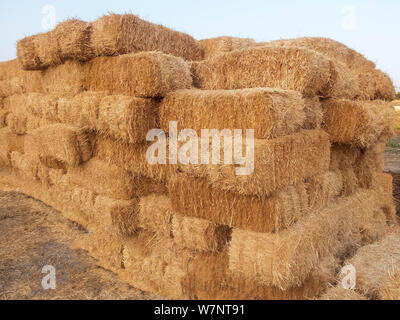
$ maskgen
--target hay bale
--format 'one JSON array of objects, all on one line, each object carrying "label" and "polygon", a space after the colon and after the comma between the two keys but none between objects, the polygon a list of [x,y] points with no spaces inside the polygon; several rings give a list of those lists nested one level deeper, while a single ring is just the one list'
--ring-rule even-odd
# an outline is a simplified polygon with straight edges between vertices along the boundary
[{"label": "hay bale", "polygon": [[307,38],[284,39],[272,41],[268,43],[270,45],[286,47],[300,47],[310,49],[316,51],[329,57],[330,58],[340,61],[346,64],[346,65],[355,69],[364,69],[366,68],[373,69],[376,67],[374,63],[368,60],[362,55],[354,50],[337,41],[327,38],[309,37],[305,37]]},{"label": "hay bale", "polygon": [[248,129],[255,129],[255,139],[267,139],[294,133],[300,130],[305,120],[304,107],[304,101],[299,93],[292,91],[286,91],[278,89],[259,89],[234,90],[230,91],[222,90],[211,91],[197,90],[182,90],[167,95],[163,100],[160,107],[160,117],[161,127],[165,132],[169,132],[169,121],[178,121],[178,128],[190,128],[197,131],[198,135],[201,136],[201,130],[207,128],[220,130],[229,129],[240,129],[244,132]]},{"label": "hay bale", "polygon": [[256,42],[252,39],[246,38],[240,38],[223,36],[221,37],[199,40],[199,45],[203,48],[204,52],[204,58],[209,59],[223,53],[230,52],[236,50],[240,50],[256,46]]},{"label": "hay bale", "polygon": [[6,121],[7,125],[12,133],[19,135],[23,135],[27,133],[27,117],[24,115],[19,114],[15,114],[11,112],[7,114],[7,118]]},{"label": "hay bale", "polygon": [[34,36],[24,38],[17,43],[17,56],[25,70],[39,70],[54,66],[61,64],[67,60],[87,61],[94,56],[90,41],[91,35],[91,24],[75,19],[70,19],[61,23],[53,30],[46,33],[38,34]]},{"label": "hay bale", "polygon": [[366,297],[360,294],[354,290],[351,290],[340,287],[332,287],[317,300],[333,300],[338,301],[353,300],[357,301],[368,300]]},{"label": "hay bale", "polygon": [[39,128],[31,132],[27,139],[27,152],[36,157],[44,161],[48,159],[63,163],[67,166],[72,167],[78,166],[92,157],[92,147],[89,142],[88,135],[82,130],[76,127],[58,124],[48,126]]},{"label": "hay bale", "polygon": [[[295,48],[283,48],[269,46],[265,47],[253,48],[223,54],[195,65],[196,81],[201,89],[237,89],[263,87],[279,88],[290,90],[300,91],[304,96],[311,97],[317,95],[325,97],[330,97],[334,91],[336,86],[340,88],[349,87],[352,79],[348,78],[339,77],[339,72],[344,70],[336,70],[335,64],[327,58],[320,54],[307,49]],[[344,92],[339,95],[341,97],[348,93]]]},{"label": "hay bale", "polygon": [[320,130],[305,130],[298,133],[270,140],[254,139],[254,172],[249,175],[237,176],[237,165],[212,165],[190,166],[182,166],[180,169],[191,175],[206,178],[216,188],[237,193],[244,195],[258,195],[263,196],[268,195],[277,190],[300,182],[304,179],[324,172],[328,170],[330,159],[330,144],[327,134]]},{"label": "hay bale", "polygon": [[86,90],[84,66],[82,63],[75,61],[67,61],[61,65],[53,66],[42,72],[42,84],[43,92],[47,94],[53,94],[61,96],[73,96],[81,92]]},{"label": "hay bale", "polygon": [[233,274],[228,267],[228,256],[225,251],[219,254],[201,254],[196,256],[189,265],[188,273],[183,282],[184,290],[190,299],[205,299],[232,300],[236,299],[257,300],[300,300],[311,299],[323,292],[330,282],[334,281],[335,273],[337,266],[337,260],[330,258],[325,259],[319,266],[314,269],[309,277],[301,286],[289,288],[288,290],[282,290],[276,287],[261,284],[238,275]]},{"label": "hay bale", "polygon": [[391,234],[376,243],[360,248],[353,258],[349,259],[348,263],[353,265],[356,270],[357,281],[356,288],[359,292],[372,299],[376,299],[379,298],[380,290],[384,288],[385,284],[393,273],[400,270],[400,238],[398,234]]},{"label": "hay bale", "polygon": [[41,79],[41,71],[26,71],[22,69],[17,59],[13,60],[0,63],[0,96],[6,97],[10,96],[14,94],[20,94],[28,92],[42,92]]},{"label": "hay bale", "polygon": [[43,68],[42,62],[41,62],[39,57],[36,51],[35,44],[35,36],[28,36],[17,42],[17,53],[18,59],[21,63],[22,67],[26,70],[37,70]]},{"label": "hay bale", "polygon": [[96,139],[96,144],[94,154],[100,159],[112,165],[115,165],[128,171],[151,178],[165,184],[168,177],[176,171],[177,166],[173,165],[152,165],[147,161],[146,156],[147,149],[151,145],[147,143],[143,144],[131,144],[116,140],[115,138],[99,135]]},{"label": "hay bale", "polygon": [[203,51],[197,41],[188,35],[180,32],[174,31],[163,26],[154,24],[143,20],[134,15],[128,14],[121,15],[117,14],[110,14],[99,19],[93,23],[92,44],[96,56],[108,55],[119,55],[144,51],[158,51],[176,56],[181,57],[187,60],[199,60],[203,59]]},{"label": "hay bale", "polygon": [[157,237],[164,238],[170,238],[172,234],[172,221],[173,215],[170,198],[168,196],[159,194],[151,194],[141,198],[139,205],[138,222],[138,226],[143,229],[152,233],[157,234]]},{"label": "hay bale", "polygon": [[98,260],[101,265],[105,268],[117,273],[124,267],[123,262],[123,253],[124,247],[121,238],[111,233],[98,231],[98,232],[89,234],[78,239],[74,244],[75,248],[82,249],[88,251],[91,256]]},{"label": "hay bale", "polygon": [[105,96],[105,94],[101,92],[86,91],[78,94],[74,97],[70,98],[63,97],[58,100],[57,113],[57,120],[60,122],[87,128],[93,130],[97,128],[97,120],[99,116],[99,106],[102,100]]},{"label": "hay bale", "polygon": [[392,101],[395,97],[396,91],[393,83],[389,76],[383,72],[379,70],[375,70],[373,77],[375,80],[376,84],[375,99],[385,100],[388,101]]},{"label": "hay bale", "polygon": [[183,59],[158,52],[144,52],[136,54],[130,54],[114,57],[102,57],[96,58],[86,64],[85,71],[85,85],[88,90],[97,91],[103,91],[109,94],[120,94],[145,98],[150,97],[161,97],[172,91],[180,89],[190,88],[192,81],[189,68]]},{"label": "hay bale", "polygon": [[219,252],[225,248],[230,240],[231,232],[231,228],[227,226],[219,225],[206,220],[178,215],[174,215],[172,219],[172,232],[175,243],[177,246],[183,249],[188,249],[197,251],[212,252]]},{"label": "hay bale", "polygon": [[97,131],[98,133],[109,136],[128,143],[135,143],[144,142],[148,131],[158,127],[158,105],[155,100],[138,98],[126,96],[106,96],[102,93],[88,91],[77,95],[70,99],[66,98],[61,98],[58,102],[58,120],[63,123],[67,123]]},{"label": "hay bale", "polygon": [[92,24],[76,19],[69,19],[58,24],[54,30],[52,31],[57,42],[60,58],[61,61],[72,60],[83,62],[90,60],[95,56],[91,44]]},{"label": "hay bale", "polygon": [[36,117],[44,120],[45,119],[51,121],[58,121],[58,103],[59,97],[54,94],[49,94],[31,93],[26,95],[25,96],[25,100],[24,102],[28,113]]},{"label": "hay bale", "polygon": [[324,257],[354,248],[360,245],[372,242],[383,236],[388,230],[386,217],[380,206],[381,200],[375,191],[369,191],[360,193],[332,204],[326,208],[308,215],[292,227],[277,234],[257,233],[243,230],[233,229],[229,252],[229,268],[233,272],[249,278],[264,284],[276,286],[283,289],[302,284],[309,275],[313,267],[317,266]]},{"label": "hay bale", "polygon": [[368,147],[376,143],[379,138],[383,135],[388,137],[394,134],[397,123],[395,110],[385,102],[381,101],[367,102],[368,101],[361,102],[346,100],[339,100],[331,99],[323,102],[324,118],[323,129],[329,133],[332,142],[347,144],[362,148]]},{"label": "hay bale", "polygon": [[135,175],[117,166],[109,164],[96,158],[93,158],[82,166],[70,169],[67,176],[70,182],[94,191],[95,193],[115,199],[124,200],[128,200],[139,197],[148,195],[152,193],[164,193],[166,188],[151,180],[139,175]]},{"label": "hay bale", "polygon": [[306,116],[306,119],[303,125],[303,128],[309,130],[320,129],[323,121],[323,112],[322,105],[319,98],[318,97],[314,97],[312,98],[305,98],[305,107],[304,111]]},{"label": "hay bale", "polygon": [[392,274],[383,287],[380,291],[379,296],[381,300],[400,300],[400,271],[397,271]]},{"label": "hay bale", "polygon": [[226,225],[237,228],[259,232],[276,232],[292,225],[311,210],[316,210],[324,207],[337,197],[342,191],[342,176],[333,172],[328,172],[309,179],[292,187],[288,187],[276,192],[269,197],[245,196],[220,190],[209,185],[205,179],[195,178],[183,175],[174,175],[169,181],[169,194],[172,201],[172,207],[176,212],[189,217],[195,217],[208,220],[220,225]]},{"label": "hay bale", "polygon": [[377,99],[386,100],[392,100],[394,96],[394,89],[393,84],[389,77],[380,71],[375,69],[376,65],[372,62],[368,60],[361,54],[334,40],[325,38],[300,38],[296,39],[279,40],[270,42],[267,44],[269,45],[284,47],[297,47],[310,49],[320,53],[332,59],[336,62],[344,63],[352,72],[360,89],[360,93],[359,98],[362,100],[373,100]]},{"label": "hay bale", "polygon": [[182,282],[187,273],[188,264],[193,258],[194,254],[189,251],[177,248],[172,239],[163,239],[157,238],[154,234],[146,232],[139,232],[136,237],[133,237],[126,241],[123,252],[123,259],[125,270],[120,276],[126,281],[144,290],[158,293],[167,296],[172,299],[183,299],[188,298],[184,291]]},{"label": "hay bale", "polygon": [[269,197],[262,197],[242,195],[221,190],[218,188],[214,188],[204,179],[181,175],[177,175],[169,178],[169,193],[171,200],[173,209],[178,213],[185,216],[209,220],[217,224],[261,232],[275,232],[291,225],[307,212],[308,206],[308,200],[305,185],[301,184],[293,187],[288,187],[283,191],[275,193]]}]

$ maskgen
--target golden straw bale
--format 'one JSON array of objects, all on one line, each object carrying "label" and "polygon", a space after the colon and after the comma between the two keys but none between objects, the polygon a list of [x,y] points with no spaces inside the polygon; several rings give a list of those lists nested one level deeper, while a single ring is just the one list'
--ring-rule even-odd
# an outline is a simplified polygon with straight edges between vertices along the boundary
[{"label": "golden straw bale", "polygon": [[101,135],[97,136],[95,150],[94,154],[100,159],[112,165],[115,165],[128,171],[154,179],[161,182],[166,183],[167,179],[176,169],[176,165],[150,165],[146,158],[146,152],[150,145],[146,143],[144,144],[130,144],[115,140],[114,138]]},{"label": "golden straw bale", "polygon": [[42,84],[43,92],[47,94],[54,94],[62,96],[73,96],[85,90],[86,89],[84,68],[82,63],[75,61],[66,61],[65,63],[57,66],[53,66],[49,68],[42,72]]},{"label": "golden straw bale", "polygon": [[25,70],[37,70],[43,68],[42,63],[36,51],[35,44],[35,36],[28,36],[17,42],[17,53],[18,59],[22,65]]},{"label": "golden straw bale", "polygon": [[300,286],[296,286],[285,290],[272,286],[264,285],[239,275],[233,274],[228,267],[228,256],[225,251],[219,254],[201,254],[196,256],[190,263],[187,276],[183,279],[184,292],[188,295],[190,299],[207,299],[230,300],[240,299],[275,300],[302,300],[314,298],[324,291],[330,282],[334,281],[337,265],[337,261],[330,257],[324,260],[310,273],[310,277]]},{"label": "golden straw bale", "polygon": [[207,128],[220,130],[229,129],[242,129],[244,133],[246,129],[255,129],[255,139],[266,139],[294,133],[300,130],[305,120],[304,101],[299,93],[292,91],[286,91],[278,89],[265,89],[257,88],[255,89],[233,90],[232,91],[224,90],[209,91],[203,90],[183,90],[172,93],[163,99],[160,108],[160,116],[161,128],[168,133],[169,121],[178,121],[178,128],[190,128],[197,131],[199,136],[202,129]]},{"label": "golden straw bale", "polygon": [[109,164],[96,158],[93,158],[82,166],[74,168],[70,168],[67,175],[70,182],[89,189],[100,195],[103,195],[111,198],[123,200],[129,200],[136,197],[145,196],[154,193],[163,193],[167,190],[163,186],[148,178],[139,175],[133,174],[115,165]]},{"label": "golden straw bale", "polygon": [[285,47],[298,47],[310,49],[320,53],[332,59],[337,63],[340,62],[345,64],[352,72],[356,78],[358,78],[354,84],[359,86],[361,92],[359,98],[363,100],[373,100],[375,99],[390,100],[394,99],[394,89],[393,84],[389,77],[380,71],[376,69],[376,65],[372,62],[368,60],[361,54],[334,40],[325,38],[299,38],[295,39],[279,40],[268,43],[270,45]]},{"label": "golden straw bale", "polygon": [[379,295],[380,299],[383,300],[400,300],[400,271],[395,271],[386,282],[382,289],[380,290]]},{"label": "golden straw bale", "polygon": [[159,97],[163,96],[169,92],[181,89],[190,88],[192,81],[189,68],[185,61],[180,58],[158,52],[142,52],[144,53],[130,54],[114,57],[102,57],[96,58],[87,63],[85,69],[85,84],[88,90],[97,91],[104,91],[110,94],[121,94],[139,97]]},{"label": "golden straw bale", "polygon": [[144,51],[159,51],[189,60],[199,60],[203,59],[203,51],[198,42],[189,35],[169,29],[163,26],[154,24],[143,20],[134,15],[128,14],[121,15],[117,14],[110,14],[99,19],[93,23],[92,43],[94,51],[97,56],[104,55],[119,55]]},{"label": "golden straw bale", "polygon": [[152,194],[140,198],[138,218],[138,226],[143,229],[150,232],[157,234],[157,237],[170,238],[172,234],[172,219],[173,215],[170,198],[168,196],[160,194]]},{"label": "golden straw bale", "polygon": [[397,234],[390,234],[380,241],[361,248],[358,251],[355,256],[347,262],[355,267],[357,280],[356,289],[361,293],[372,299],[377,299],[379,296],[380,290],[384,288],[385,284],[389,279],[392,274],[400,270],[400,236]]},{"label": "golden straw bale", "polygon": [[42,119],[45,119],[53,121],[58,121],[58,96],[54,94],[49,94],[31,93],[26,95],[25,96],[26,100],[25,101],[27,112],[33,115]]},{"label": "golden straw bale", "polygon": [[305,98],[305,107],[304,112],[305,110],[306,119],[303,125],[303,128],[309,130],[320,129],[323,121],[323,112],[322,105],[319,98],[317,97],[312,97],[310,98]]},{"label": "golden straw bale", "polygon": [[331,159],[330,170],[340,173],[343,177],[343,196],[348,196],[354,193],[359,187],[359,182],[354,169],[356,165],[356,162],[361,152],[360,150],[349,146],[337,144],[333,144],[331,150]]},{"label": "golden straw bale", "polygon": [[254,172],[248,175],[238,176],[236,174],[237,165],[214,165],[182,166],[181,169],[185,172],[195,176],[207,178],[210,183],[215,187],[223,190],[230,191],[245,195],[258,195],[263,196],[268,195],[281,188],[301,182],[304,179],[327,171],[330,163],[330,144],[328,135],[321,130],[305,130],[298,133],[270,140],[266,140],[254,139]]},{"label": "golden straw bale", "polygon": [[271,45],[287,47],[302,47],[310,49],[316,51],[329,57],[338,60],[355,69],[366,68],[374,69],[376,67],[374,63],[368,60],[362,55],[354,50],[337,41],[328,38],[306,37],[308,38],[285,39],[272,41],[267,44]]},{"label": "golden straw bale", "polygon": [[139,221],[139,226],[145,230],[153,232],[159,237],[170,238],[172,235],[177,246],[183,249],[188,249],[196,251],[211,251],[216,252],[221,250],[229,240],[230,232],[230,227],[217,224],[210,221],[193,217],[180,215],[173,213],[170,198],[164,195],[151,195],[146,197],[141,198],[140,202]]},{"label": "golden straw bale", "polygon": [[183,290],[182,281],[186,275],[189,262],[193,259],[194,254],[189,251],[178,249],[172,239],[162,239],[158,238],[153,234],[146,232],[139,232],[137,236],[131,238],[124,243],[123,258],[123,262],[125,268],[121,276],[124,280],[143,290],[154,292],[167,296],[172,299],[182,299],[187,298]]},{"label": "golden straw bale", "polygon": [[234,229],[229,251],[229,267],[233,272],[265,284],[273,285],[283,289],[302,284],[308,277],[313,267],[317,266],[321,259],[328,255],[335,254],[351,247],[373,242],[384,235],[389,229],[385,215],[380,206],[381,200],[375,191],[365,191],[335,203],[322,210],[318,210],[308,215],[292,227],[277,234],[258,233],[242,230]]},{"label": "golden straw bale", "polygon": [[206,60],[220,54],[236,50],[240,50],[256,46],[256,42],[252,39],[246,38],[240,38],[224,36],[220,37],[200,40],[199,43],[201,47],[202,47],[204,51],[204,56]]},{"label": "golden straw bale", "polygon": [[46,33],[41,33],[34,36],[34,40],[35,52],[40,62],[40,66],[34,69],[43,69],[54,65],[58,65],[62,63],[61,57],[61,53],[55,32],[53,30]]},{"label": "golden straw bale", "polygon": [[79,210],[86,213],[89,227],[93,230],[98,230],[116,233],[123,235],[131,235],[135,233],[137,229],[138,201],[136,198],[131,200],[121,200],[115,199],[105,196],[99,195],[85,187],[82,187],[71,182],[69,174],[58,175],[63,172],[59,170],[50,169],[48,175],[49,183],[54,185],[57,180],[56,187],[63,196],[65,205],[69,203]]},{"label": "golden straw bale", "polygon": [[[61,61],[74,60],[84,62],[93,58],[94,56],[93,50],[91,46],[91,42],[92,24],[76,19],[69,19],[57,25],[53,32],[55,40],[58,46]],[[55,60],[52,64],[56,62]]]},{"label": "golden straw bale", "polygon": [[57,120],[63,123],[66,123],[82,127],[94,129],[97,127],[97,120],[99,116],[99,106],[101,101],[105,96],[105,94],[101,92],[86,91],[78,94],[71,98],[62,97],[58,100],[57,115]]},{"label": "golden straw bale", "polygon": [[169,180],[169,193],[172,203],[172,208],[178,213],[186,216],[209,220],[219,224],[261,232],[273,232],[279,230],[288,226],[295,222],[300,216],[304,215],[308,208],[308,200],[306,190],[304,184],[288,188],[269,197],[262,197],[242,195],[224,191],[217,188],[212,188],[206,180],[183,175],[176,175]]},{"label": "golden straw bale", "polygon": [[68,166],[74,167],[79,165],[83,162],[88,161],[92,155],[92,147],[90,144],[88,136],[84,131],[78,128],[71,126],[59,124],[55,124],[33,130],[28,136],[26,145],[30,154],[34,155],[38,158],[43,159],[49,158],[63,163]]},{"label": "golden straw bale", "polygon": [[110,135],[130,143],[136,143],[145,141],[147,132],[150,130],[158,127],[158,106],[156,102],[152,100],[125,96],[109,96],[102,99],[100,103],[96,128],[97,130],[106,135]]},{"label": "golden straw bale", "polygon": [[396,112],[388,103],[381,101],[368,102],[366,101],[361,102],[346,100],[339,100],[331,99],[323,102],[324,118],[323,129],[328,132],[332,141],[334,142],[352,145],[363,148],[368,147],[375,143],[382,135],[389,136],[393,135],[397,124]]},{"label": "golden straw bale", "polygon": [[373,76],[376,82],[376,86],[375,99],[379,99],[383,100],[392,101],[395,97],[395,92],[396,94],[395,88],[392,81],[388,75],[383,72],[379,70],[375,70],[375,71]]},{"label": "golden straw bale", "polygon": [[42,92],[41,81],[41,71],[26,71],[22,69],[17,59],[0,63],[0,96],[10,96],[14,94],[20,94],[28,92]]},{"label": "golden straw bale", "polygon": [[348,87],[352,79],[339,77],[339,70],[336,70],[335,64],[324,56],[318,53],[307,49],[297,48],[283,48],[271,46],[253,48],[222,54],[193,66],[196,74],[196,81],[201,89],[237,89],[263,87],[280,88],[290,90],[300,91],[305,96],[313,96],[317,95],[325,97],[331,97],[333,92],[340,93],[340,96],[347,95],[347,92],[335,92],[335,85],[341,88]]},{"label": "golden straw bale", "polygon": [[366,297],[360,294],[354,290],[346,289],[342,287],[332,287],[317,300],[331,300],[338,301],[353,300],[360,301],[364,300],[368,300]]},{"label": "golden straw bale", "polygon": [[210,220],[217,224],[259,232],[275,232],[288,227],[295,223],[311,209],[315,210],[324,207],[332,200],[342,192],[342,176],[333,172],[328,172],[317,176],[313,177],[304,182],[283,189],[274,193],[269,197],[246,196],[213,188],[206,180],[183,175],[174,175],[169,181],[169,195],[172,201],[172,208],[178,213],[185,216]]},{"label": "golden straw bale", "polygon": [[189,249],[197,251],[212,252],[219,252],[227,245],[230,239],[231,231],[231,227],[216,224],[206,220],[178,215],[174,215],[172,219],[172,231],[174,240],[177,246],[184,249]]}]

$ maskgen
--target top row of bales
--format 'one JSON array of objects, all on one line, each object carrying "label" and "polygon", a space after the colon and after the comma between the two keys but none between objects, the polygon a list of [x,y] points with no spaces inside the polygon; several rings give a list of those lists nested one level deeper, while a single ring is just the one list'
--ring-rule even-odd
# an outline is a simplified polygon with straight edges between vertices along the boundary
[{"label": "top row of bales", "polygon": [[190,61],[196,61],[204,59],[204,53],[198,42],[189,35],[169,29],[163,26],[154,24],[143,20],[134,15],[124,15],[112,14],[103,17],[92,23],[88,23],[77,19],[71,19],[59,24],[55,29],[49,32],[27,37],[17,43],[17,54],[24,70],[39,70],[61,64],[68,60],[74,60],[82,62],[88,61],[97,56],[114,56],[145,51],[158,51],[180,57]]},{"label": "top row of bales", "polygon": [[[92,23],[74,19],[68,20],[59,24],[54,30],[22,39],[17,45],[18,59],[24,70],[42,70],[62,64],[67,61],[85,62],[100,56],[115,56],[146,51],[156,51],[179,57],[192,62],[192,70],[195,81],[194,85],[201,89],[233,89],[264,86],[275,86],[286,88],[285,83],[265,83],[264,74],[272,75],[281,69],[299,79],[304,79],[304,73],[325,74],[326,79],[320,79],[311,86],[318,85],[322,86],[317,93],[323,98],[336,92],[325,92],[333,89],[346,98],[360,100],[394,100],[395,91],[392,82],[386,74],[376,68],[375,64],[357,52],[334,40],[321,38],[303,38],[273,41],[266,43],[258,43],[253,40],[228,37],[221,37],[197,41],[189,35],[155,24],[143,20],[134,15],[109,14]],[[264,80],[259,83],[254,75],[262,76]],[[334,83],[340,83],[339,87],[333,88]],[[239,79],[235,79],[235,70],[239,71],[237,75]],[[246,54],[240,54],[240,50],[245,50]],[[266,72],[258,72],[260,67]],[[309,61],[311,56],[315,61]],[[302,92],[307,96],[309,92]],[[285,65],[282,69],[282,60]],[[301,90],[296,87],[291,89]],[[253,68],[256,72],[251,72]]]}]

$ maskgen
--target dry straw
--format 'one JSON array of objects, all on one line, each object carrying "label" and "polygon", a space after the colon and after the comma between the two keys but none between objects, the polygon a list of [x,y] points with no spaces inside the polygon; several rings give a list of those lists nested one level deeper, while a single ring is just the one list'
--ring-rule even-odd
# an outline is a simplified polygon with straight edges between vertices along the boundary
[{"label": "dry straw", "polygon": [[255,138],[262,139],[267,139],[294,133],[300,130],[305,120],[304,101],[299,93],[292,91],[287,91],[276,89],[245,89],[243,90],[217,90],[213,91],[199,90],[183,90],[168,94],[162,102],[160,109],[160,117],[161,127],[165,132],[169,132],[169,121],[178,121],[178,128],[190,128],[197,131],[200,137],[202,129],[207,128],[220,130],[229,129],[241,129],[244,133],[248,129],[255,129]]},{"label": "dry straw", "polygon": [[139,175],[133,174],[117,166],[109,164],[96,158],[94,158],[79,167],[68,170],[68,178],[70,182],[94,191],[98,194],[106,196],[114,199],[129,200],[137,197],[144,196],[154,193],[165,193],[165,188],[152,180]]},{"label": "dry straw", "polygon": [[185,61],[181,58],[163,54],[159,52],[142,52],[144,53],[130,54],[113,57],[101,57],[94,59],[85,65],[85,85],[88,90],[97,91],[104,91],[110,94],[121,94],[139,97],[161,97],[170,92],[180,89],[190,88],[192,81],[189,68]]},{"label": "dry straw", "polygon": [[339,92],[338,89],[349,88],[353,85],[351,77],[338,77],[343,68],[338,69],[332,61],[319,53],[306,49],[292,47],[286,48],[267,46],[266,47],[252,48],[223,54],[192,66],[195,73],[195,83],[202,89],[235,89],[267,87],[299,91],[306,96],[318,96],[329,97],[336,93],[340,96],[348,96],[348,92]]},{"label": "dry straw", "polygon": [[204,52],[205,59],[209,59],[222,53],[230,52],[236,50],[240,50],[256,46],[257,44],[253,39],[245,38],[239,38],[223,36],[224,37],[220,37],[200,40],[199,43],[202,48],[203,48]]},{"label": "dry straw", "polygon": [[63,64],[58,66],[54,66],[49,68],[42,72],[42,84],[43,92],[47,94],[55,94],[61,96],[72,96],[86,90],[85,77],[84,66],[82,63],[75,61],[68,61]]},{"label": "dry straw", "polygon": [[380,290],[382,290],[387,282],[393,274],[399,270],[400,266],[400,238],[398,234],[390,234],[381,241],[359,249],[356,255],[347,262],[356,268],[357,282],[357,290],[361,293],[373,299],[379,298]]},{"label": "dry straw", "polygon": [[332,99],[327,101],[323,102],[324,118],[323,129],[329,133],[330,137],[333,142],[347,144],[362,148],[368,147],[376,143],[379,138],[383,135],[389,137],[393,135],[397,124],[397,120],[395,110],[387,103],[383,101],[366,102],[368,101],[361,102],[345,100],[338,100]]},{"label": "dry straw", "polygon": [[311,273],[309,278],[300,286],[293,287],[287,290],[283,290],[277,287],[265,285],[261,284],[242,276],[233,274],[228,268],[228,255],[224,252],[220,254],[201,254],[196,256],[189,265],[188,273],[183,282],[185,293],[192,299],[209,299],[228,300],[235,299],[282,300],[311,299],[323,292],[329,283],[335,280],[335,271],[337,267],[337,261],[331,257],[324,259]]},{"label": "dry straw", "polygon": [[397,271],[393,273],[380,291],[379,296],[381,300],[400,300],[400,271]]},{"label": "dry straw", "polygon": [[214,165],[182,166],[182,170],[191,175],[206,178],[214,187],[244,195],[258,195],[263,196],[268,195],[281,188],[301,182],[303,179],[320,174],[328,170],[330,159],[330,143],[327,134],[320,130],[305,130],[295,134],[269,140],[254,140],[254,172],[248,175],[242,176],[236,176],[236,165]]},{"label": "dry straw", "polygon": [[277,286],[283,289],[302,284],[308,277],[312,269],[318,265],[322,258],[332,254],[343,253],[352,248],[372,242],[383,236],[388,230],[386,215],[381,208],[382,200],[375,191],[365,191],[333,204],[322,210],[317,211],[305,217],[292,227],[278,234],[264,234],[235,229],[232,235],[229,252],[229,268],[234,272],[262,283]]},{"label": "dry straw", "polygon": [[246,196],[220,190],[209,185],[204,179],[191,177],[183,175],[174,175],[169,182],[169,192],[172,202],[172,207],[179,213],[185,216],[206,219],[221,225],[226,225],[237,228],[259,232],[275,232],[291,226],[310,211],[324,207],[342,191],[342,180],[341,175],[329,172],[319,176],[311,178],[305,183],[303,182],[291,187],[286,187],[281,191],[276,192],[269,197]]},{"label": "dry straw", "polygon": [[395,90],[392,82],[388,76],[382,72],[376,69],[376,65],[357,52],[338,42],[331,39],[323,38],[300,38],[296,39],[279,40],[270,42],[267,44],[269,45],[284,47],[298,47],[310,49],[320,53],[332,59],[337,63],[344,63],[351,71],[356,78],[356,82],[352,84],[360,87],[360,99],[369,100],[379,99],[391,101],[394,97]]},{"label": "dry straw", "polygon": [[353,300],[357,301],[368,300],[366,297],[358,293],[357,291],[343,288],[344,287],[331,287],[333,288],[329,288],[327,292],[322,295],[318,300],[331,300],[338,301]]},{"label": "dry straw", "polygon": [[60,162],[66,165],[66,166],[75,167],[90,159],[92,155],[92,149],[87,134],[79,128],[71,126],[58,124],[48,126],[39,128],[33,131],[28,135],[26,144],[27,148],[26,152],[43,160],[50,162],[52,161],[57,163]]},{"label": "dry straw", "polygon": [[196,40],[186,34],[169,29],[163,26],[154,24],[143,20],[134,15],[128,14],[123,15],[115,14],[110,14],[99,19],[93,23],[92,45],[95,53],[98,56],[107,55],[119,55],[144,51],[158,51],[176,56],[181,57],[187,60],[201,60],[203,57],[203,51]]}]

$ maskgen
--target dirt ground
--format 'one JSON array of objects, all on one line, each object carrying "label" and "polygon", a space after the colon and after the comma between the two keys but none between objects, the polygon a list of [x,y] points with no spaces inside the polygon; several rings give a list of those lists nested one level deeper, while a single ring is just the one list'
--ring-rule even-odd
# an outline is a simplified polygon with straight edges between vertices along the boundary
[{"label": "dirt ground", "polygon": [[[96,261],[83,250],[74,250],[73,242],[86,231],[64,217],[57,211],[39,201],[18,193],[0,191],[0,300],[9,299],[89,299],[126,300],[159,299],[157,295],[145,293],[122,282],[111,272],[96,266]],[[400,148],[388,148],[385,153],[385,171],[394,173],[394,182],[400,187]],[[56,290],[44,290],[42,286],[42,279],[47,275],[42,273],[42,268],[47,265],[54,266],[56,271]]]},{"label": "dirt ground", "polygon": [[[126,300],[159,299],[154,294],[146,294],[120,281],[113,273],[96,266],[95,261],[85,251],[73,249],[74,240],[85,232],[79,226],[64,218],[60,213],[40,202],[21,194],[0,191],[0,300],[9,299],[77,299]],[[54,266],[56,273],[56,290],[44,290],[42,286],[42,280],[48,273],[42,274],[42,268],[47,265]]]}]

